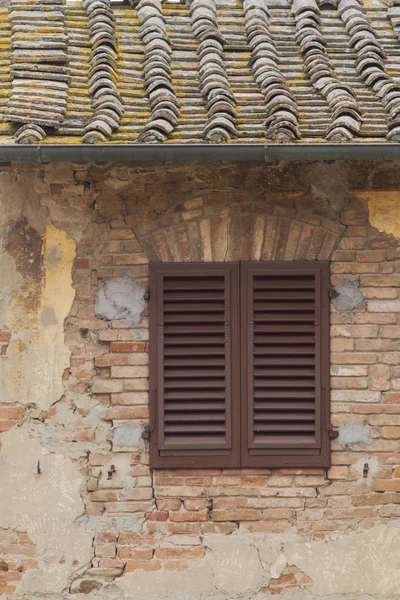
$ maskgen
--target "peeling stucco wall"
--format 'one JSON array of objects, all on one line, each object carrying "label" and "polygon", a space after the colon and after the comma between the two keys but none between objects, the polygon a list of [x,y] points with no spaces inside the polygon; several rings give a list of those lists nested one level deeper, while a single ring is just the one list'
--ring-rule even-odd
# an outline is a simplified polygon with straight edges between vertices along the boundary
[{"label": "peeling stucco wall", "polygon": [[400,191],[394,190],[356,190],[355,195],[359,198],[366,199],[368,203],[369,215],[369,219],[372,226],[377,228],[381,232],[394,235],[396,237],[400,237]]},{"label": "peeling stucco wall", "polygon": [[76,528],[73,522],[82,514],[83,508],[80,492],[84,482],[84,477],[70,460],[59,453],[47,451],[41,444],[36,431],[28,425],[9,432],[3,436],[0,458],[0,479],[7,484],[6,492],[0,495],[0,528],[26,531],[37,549],[38,569],[28,571],[21,582],[20,593],[59,595],[67,589],[70,581],[89,566],[92,555],[92,535]]},{"label": "peeling stucco wall", "polygon": [[[399,588],[400,450],[400,382],[397,321],[399,311],[397,237],[400,233],[397,189],[382,191],[383,180],[400,189],[399,166],[368,165],[349,166],[338,163],[238,165],[88,165],[0,166],[0,337],[4,349],[0,357],[0,479],[8,484],[0,499],[0,597],[22,600],[131,600],[167,598],[177,600],[245,600],[279,595],[303,600],[334,595],[336,600],[351,600],[363,594],[388,600]],[[330,470],[150,471],[143,429],[148,423],[148,260],[265,260],[282,255],[287,240],[285,257],[332,258],[332,422],[339,435],[333,442],[333,464]]]},{"label": "peeling stucco wall", "polygon": [[34,404],[46,411],[63,393],[62,374],[69,365],[70,353],[64,342],[64,321],[71,308],[74,295],[71,276],[72,265],[75,254],[75,243],[67,238],[65,233],[48,223],[41,234],[29,225],[26,218],[22,217],[14,223],[6,235],[5,250],[14,262],[9,265],[8,271],[11,282],[14,267],[17,271],[14,280],[23,279],[21,284],[16,283],[14,293],[8,295],[5,301],[7,315],[2,314],[2,321],[13,333],[7,353],[7,360],[0,363],[0,401]]},{"label": "peeling stucco wall", "polygon": [[400,582],[400,559],[399,555],[400,547],[400,537],[397,528],[385,527],[379,527],[363,533],[350,535],[343,539],[334,541],[329,544],[322,542],[317,542],[310,544],[290,545],[285,549],[284,554],[288,564],[296,566],[309,575],[314,582],[313,591],[316,595],[347,594],[365,595],[376,597],[394,594],[398,594]]},{"label": "peeling stucco wall", "polygon": [[[5,594],[17,583],[19,594],[56,596],[66,591],[71,581],[89,567],[93,552],[93,535],[75,527],[74,522],[84,511],[81,493],[85,478],[79,467],[61,452],[61,438],[55,426],[52,436],[46,434],[41,422],[43,413],[62,397],[64,391],[63,374],[70,364],[70,351],[65,342],[64,322],[71,308],[75,293],[72,284],[72,271],[76,243],[51,223],[46,207],[41,206],[35,188],[36,181],[26,173],[0,172],[0,264],[1,280],[0,303],[0,327],[11,333],[5,354],[0,361],[0,405],[24,417],[23,407],[29,408],[30,416],[20,426],[4,433],[1,438],[0,477],[4,485],[0,500],[0,531],[12,540],[15,532],[23,532],[29,538],[30,546],[10,547],[11,553],[26,555],[19,568],[25,575],[19,580],[5,562],[0,578],[9,582]],[[0,597],[4,589],[0,586]]]}]

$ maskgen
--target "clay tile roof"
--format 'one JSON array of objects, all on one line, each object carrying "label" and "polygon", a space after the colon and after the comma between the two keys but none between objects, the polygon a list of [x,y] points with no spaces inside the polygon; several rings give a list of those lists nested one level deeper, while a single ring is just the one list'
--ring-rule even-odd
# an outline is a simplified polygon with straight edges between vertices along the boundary
[{"label": "clay tile roof", "polygon": [[67,3],[63,0],[11,0],[10,8],[0,8],[0,144],[141,144],[321,143],[336,142],[375,143],[400,142],[400,6],[389,6],[380,0],[333,0],[327,3],[316,0],[189,0],[186,4],[149,0],[123,5],[104,0],[88,0]]}]

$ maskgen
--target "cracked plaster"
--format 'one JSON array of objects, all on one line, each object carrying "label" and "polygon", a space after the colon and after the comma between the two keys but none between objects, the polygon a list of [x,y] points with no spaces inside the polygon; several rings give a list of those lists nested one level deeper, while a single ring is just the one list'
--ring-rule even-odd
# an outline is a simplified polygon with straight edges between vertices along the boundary
[{"label": "cracked plaster", "polygon": [[[84,508],[80,494],[80,490],[84,482],[84,477],[70,460],[59,453],[50,454],[42,447],[39,439],[29,427],[24,427],[7,432],[3,437],[0,458],[0,480],[7,483],[7,489],[0,496],[0,527],[26,531],[38,551],[39,569],[27,571],[20,584],[20,591],[35,594],[61,594],[66,588],[73,574],[78,573],[88,568],[92,555],[92,536],[74,526],[74,521],[81,515]],[[41,474],[36,474],[38,460],[41,466]]]},{"label": "cracked plaster", "polygon": [[[36,272],[25,273],[29,261],[27,257],[15,258],[17,268],[21,271],[18,281],[23,277],[23,283],[17,284],[7,302],[3,302],[0,311],[1,322],[13,332],[13,337],[9,345],[6,361],[0,361],[0,402],[18,402],[22,404],[35,404],[42,409],[46,410],[62,396],[64,388],[62,378],[64,370],[69,366],[70,352],[64,342],[64,321],[70,311],[75,293],[72,287],[72,263],[75,256],[75,243],[67,238],[65,233],[48,223],[43,234],[43,243],[38,232],[36,237],[40,244],[35,241],[32,251],[39,266]],[[10,281],[17,280],[8,258]],[[25,230],[36,231],[25,221]],[[48,256],[57,255],[58,261],[48,260]],[[19,242],[17,237],[15,252],[19,252]],[[11,253],[10,241],[7,247]]]},{"label": "cracked plaster", "polygon": [[283,551],[289,565],[294,565],[314,580],[313,593],[326,595],[335,594],[367,594],[371,597],[377,597],[383,595],[397,594],[400,587],[400,538],[397,529],[380,526],[361,533],[350,534],[338,540],[327,542],[316,542],[290,545]]}]

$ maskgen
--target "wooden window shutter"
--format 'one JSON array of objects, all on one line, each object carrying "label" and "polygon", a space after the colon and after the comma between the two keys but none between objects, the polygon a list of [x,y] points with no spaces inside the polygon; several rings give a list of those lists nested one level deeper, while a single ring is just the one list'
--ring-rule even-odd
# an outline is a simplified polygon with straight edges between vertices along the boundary
[{"label": "wooden window shutter", "polygon": [[243,263],[241,274],[242,299],[241,304],[242,334],[242,392],[241,396],[242,416],[242,467],[325,467],[330,465],[329,438],[329,262],[312,262],[294,263],[272,262],[268,263]]},{"label": "wooden window shutter", "polygon": [[151,414],[150,455],[152,467],[237,467],[240,461],[240,378],[238,297],[239,281],[239,264],[168,264],[152,263],[150,267],[150,392]]}]

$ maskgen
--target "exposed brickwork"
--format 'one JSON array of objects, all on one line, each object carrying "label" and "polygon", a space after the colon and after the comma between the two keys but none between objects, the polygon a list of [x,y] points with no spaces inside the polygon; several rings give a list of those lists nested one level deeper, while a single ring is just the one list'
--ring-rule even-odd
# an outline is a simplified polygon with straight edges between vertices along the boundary
[{"label": "exposed brickwork", "polygon": [[[67,443],[73,444],[88,482],[84,498],[87,517],[109,517],[110,528],[94,533],[94,556],[89,575],[99,578],[137,571],[183,571],[206,555],[205,533],[296,534],[306,541],[334,539],[351,532],[360,532],[400,516],[400,351],[398,339],[400,335],[400,259],[396,239],[379,232],[369,224],[367,202],[353,198],[350,191],[333,190],[331,203],[305,185],[306,174],[300,182],[291,169],[282,174],[265,167],[248,168],[224,166],[208,170],[202,166],[175,167],[67,166],[54,168],[48,165],[36,182],[42,205],[47,206],[53,221],[70,232],[82,222],[73,274],[76,297],[65,327],[67,343],[72,353],[70,368],[64,375],[65,396],[42,418],[56,425]],[[276,469],[150,471],[145,444],[139,437],[133,446],[114,443],[115,430],[128,424],[142,429],[148,422],[148,320],[145,311],[134,325],[120,319],[108,320],[97,317],[94,308],[101,279],[131,277],[147,289],[148,261],[313,260],[332,259],[332,285],[348,280],[357,281],[364,300],[356,310],[337,310],[332,303],[332,425],[337,428],[350,423],[360,425],[370,435],[370,443],[344,445],[334,440],[331,469]],[[293,590],[312,589],[312,580],[290,565],[262,591],[277,594],[286,587]],[[18,409],[0,406],[0,417],[15,421],[22,416]],[[134,518],[139,527],[118,528],[116,518]],[[94,425],[92,406],[85,399],[97,400],[98,418]],[[364,478],[363,467],[373,457],[375,461]]]},{"label": "exposed brickwork", "polygon": [[31,542],[28,536],[25,532],[21,532],[0,529],[0,595],[6,599],[11,598],[16,590],[16,585],[22,578],[25,572],[30,569],[37,569],[38,567],[36,548]]},{"label": "exposed brickwork", "polygon": [[[2,403],[0,400],[0,433],[3,432],[8,431],[14,427],[17,423],[25,414],[25,408],[14,404]],[[0,328],[0,360],[7,360],[7,353],[10,342],[12,338],[12,332],[5,328]],[[0,443],[0,449],[1,447],[1,441]]]},{"label": "exposed brickwork", "polygon": [[6,359],[5,358],[10,340],[11,340],[12,334],[8,329],[2,329],[0,326],[0,355],[2,359]]},{"label": "exposed brickwork", "polygon": [[0,403],[0,432],[4,432],[9,430],[17,424],[18,420],[24,416],[25,412],[25,408],[21,406]]}]

